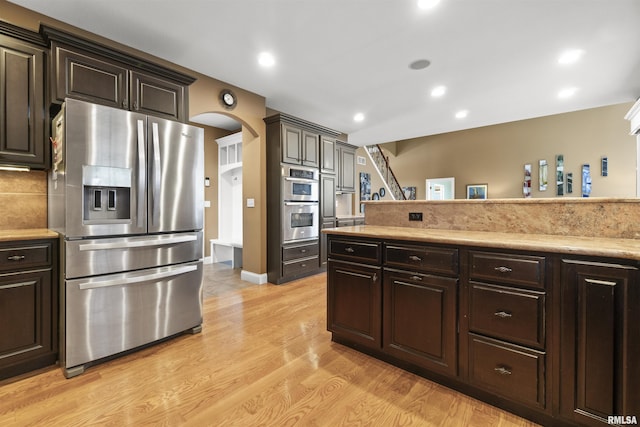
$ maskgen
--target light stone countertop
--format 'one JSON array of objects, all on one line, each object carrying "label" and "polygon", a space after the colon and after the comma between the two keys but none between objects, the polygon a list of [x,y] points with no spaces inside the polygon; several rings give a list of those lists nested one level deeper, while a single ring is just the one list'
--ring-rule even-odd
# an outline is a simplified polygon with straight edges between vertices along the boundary
[{"label": "light stone countertop", "polygon": [[406,227],[363,225],[324,229],[322,233],[334,235],[420,242],[519,250],[537,251],[564,254],[608,257],[640,261],[640,239],[605,238],[535,234],[471,231],[432,229],[419,229]]},{"label": "light stone countertop", "polygon": [[59,234],[55,232],[45,228],[39,228],[35,229],[18,229],[0,230],[0,242],[4,242],[26,240],[34,240],[43,239],[58,238]]}]

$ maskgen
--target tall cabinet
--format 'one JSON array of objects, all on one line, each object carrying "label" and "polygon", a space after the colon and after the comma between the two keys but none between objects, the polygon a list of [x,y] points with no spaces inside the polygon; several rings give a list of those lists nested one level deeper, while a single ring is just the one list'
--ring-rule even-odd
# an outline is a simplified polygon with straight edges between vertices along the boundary
[{"label": "tall cabinet", "polygon": [[319,231],[319,238],[283,244],[283,224],[282,165],[296,165],[317,170],[319,174],[318,227],[333,227],[335,223],[336,161],[335,156],[336,139],[340,132],[285,114],[281,113],[265,118],[267,137],[267,192],[269,196],[267,200],[267,270],[269,282],[279,284],[320,272],[326,265],[326,240]]}]

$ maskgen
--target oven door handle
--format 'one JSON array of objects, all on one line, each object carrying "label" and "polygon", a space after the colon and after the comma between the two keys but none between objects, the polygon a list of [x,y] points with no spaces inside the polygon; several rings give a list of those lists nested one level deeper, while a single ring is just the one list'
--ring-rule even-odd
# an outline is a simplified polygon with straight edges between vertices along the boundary
[{"label": "oven door handle", "polygon": [[79,245],[77,250],[82,251],[106,250],[115,249],[124,249],[142,247],[148,247],[170,245],[172,244],[189,242],[198,240],[196,235],[185,235],[183,236],[178,236],[167,238],[158,238],[151,240],[120,241],[116,242],[96,243],[88,243]]},{"label": "oven door handle", "polygon": [[314,206],[318,205],[318,202],[314,201],[310,202],[285,202],[284,205],[287,206]]},{"label": "oven door handle", "polygon": [[190,266],[175,267],[167,270],[154,273],[131,277],[97,281],[93,282],[85,282],[78,285],[80,290],[85,290],[117,286],[127,285],[162,279],[188,273],[197,270],[197,265],[188,265]]},{"label": "oven door handle", "polygon": [[308,183],[318,183],[318,180],[314,179],[303,178],[285,177],[284,176],[284,180],[287,181],[299,182]]}]

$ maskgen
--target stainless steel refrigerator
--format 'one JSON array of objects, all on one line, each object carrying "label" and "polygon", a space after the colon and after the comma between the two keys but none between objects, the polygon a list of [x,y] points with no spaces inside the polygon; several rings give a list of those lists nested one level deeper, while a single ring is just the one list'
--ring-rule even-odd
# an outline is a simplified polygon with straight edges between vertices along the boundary
[{"label": "stainless steel refrigerator", "polygon": [[49,228],[61,234],[61,365],[67,378],[77,375],[94,362],[186,331],[199,332],[202,320],[204,165],[203,130],[189,125],[67,98],[52,124],[53,166],[49,174]]}]

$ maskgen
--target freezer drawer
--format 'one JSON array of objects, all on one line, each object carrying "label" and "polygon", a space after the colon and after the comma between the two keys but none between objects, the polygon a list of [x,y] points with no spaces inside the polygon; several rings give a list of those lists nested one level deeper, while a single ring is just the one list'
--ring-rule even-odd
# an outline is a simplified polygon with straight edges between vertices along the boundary
[{"label": "freezer drawer", "polygon": [[66,241],[64,257],[65,267],[65,278],[68,279],[135,270],[198,260],[203,258],[202,231],[197,232],[113,238],[91,239]]},{"label": "freezer drawer", "polygon": [[201,325],[202,321],[202,261],[125,273],[65,281],[61,354],[61,363],[68,378],[84,371],[82,367],[78,371],[71,368],[147,344]]}]

